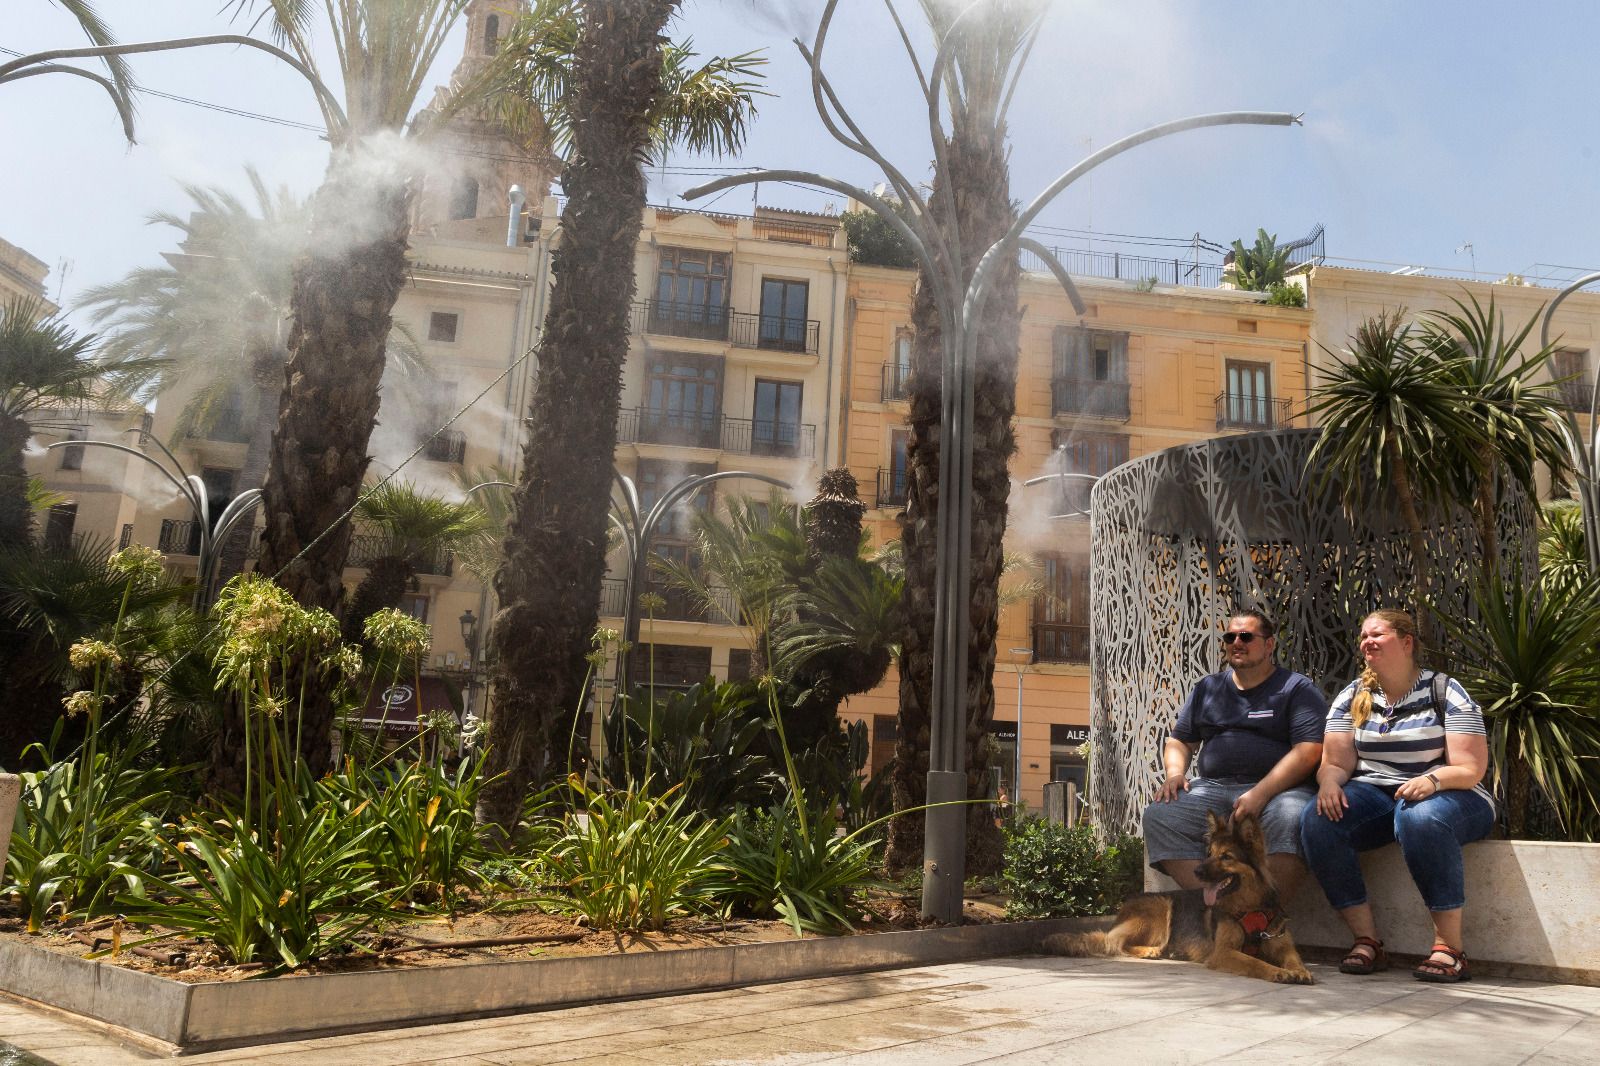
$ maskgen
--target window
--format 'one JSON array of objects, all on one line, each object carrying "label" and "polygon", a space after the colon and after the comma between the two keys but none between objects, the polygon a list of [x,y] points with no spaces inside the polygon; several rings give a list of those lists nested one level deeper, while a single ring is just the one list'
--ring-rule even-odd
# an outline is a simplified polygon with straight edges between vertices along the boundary
[{"label": "window", "polygon": [[1088,516],[1093,481],[1129,459],[1129,437],[1124,434],[1088,433],[1052,431],[1058,473],[1089,476],[1063,478],[1058,481],[1056,514]]},{"label": "window", "polygon": [[70,548],[78,507],[77,503],[66,503],[53,506],[49,509],[44,537],[45,548],[55,551],[65,551]]},{"label": "window", "polygon": [[634,649],[629,669],[630,683],[639,686],[686,688],[702,681],[711,675],[711,648],[662,644],[646,645]]},{"label": "window", "polygon": [[885,366],[882,399],[887,400],[905,399],[908,395],[911,372],[912,344],[912,334],[906,330],[899,330],[896,334],[890,360]]},{"label": "window", "polygon": [[648,364],[646,388],[647,407],[640,414],[639,437],[642,442],[683,445],[692,447],[715,448],[720,447],[722,358],[675,353],[653,353]]},{"label": "window", "polygon": [[752,654],[748,649],[735,648],[730,649],[728,675],[729,682],[751,679],[752,673]]},{"label": "window", "polygon": [[897,716],[892,714],[874,714],[872,718],[871,774],[876,775],[893,761],[898,737],[898,723]]},{"label": "window", "polygon": [[457,336],[459,319],[459,315],[455,313],[439,312],[432,312],[429,317],[428,340],[446,343],[455,343]]},{"label": "window", "polygon": [[483,40],[483,55],[494,55],[498,47],[499,25],[499,16],[492,14],[486,18]]},{"label": "window", "polygon": [[802,383],[757,379],[755,387],[754,418],[752,428],[752,455],[799,455],[801,430],[800,420],[802,389]]},{"label": "window", "polygon": [[1550,363],[1552,379],[1556,381],[1561,399],[1569,407],[1578,412],[1587,413],[1592,403],[1593,373],[1589,368],[1588,353],[1585,349],[1566,348],[1555,351]]},{"label": "window", "polygon": [[1056,330],[1053,339],[1052,399],[1054,414],[1078,414],[1104,418],[1125,419],[1129,417],[1128,360],[1128,333],[1088,330],[1063,327]]},{"label": "window", "polygon": [[1271,427],[1274,423],[1269,364],[1231,360],[1225,362],[1226,385],[1219,414],[1219,426],[1250,427]]},{"label": "window", "polygon": [[[73,445],[61,449],[61,457],[60,470],[81,470],[83,465],[85,447],[81,445]],[[73,426],[67,432],[66,440],[79,441],[87,439],[88,426]]]},{"label": "window", "polygon": [[1035,661],[1088,662],[1088,618],[1089,564],[1086,557],[1044,556],[1038,560],[1043,573],[1043,592],[1034,600],[1033,621],[1033,645]]},{"label": "window", "polygon": [[402,596],[398,609],[407,615],[420,622],[426,623],[428,619],[430,600],[429,595],[418,593],[408,593]]},{"label": "window", "polygon": [[687,305],[700,308],[724,308],[727,303],[727,283],[730,256],[726,253],[667,247],[661,249],[658,262],[657,299],[663,303]]},{"label": "window", "polygon": [[453,220],[465,220],[477,218],[478,210],[479,184],[475,178],[461,177],[453,184],[448,216]]},{"label": "window", "polygon": [[[637,486],[642,510],[647,514],[663,496],[687,478],[715,472],[716,464],[689,464],[673,461],[650,459],[640,459],[637,471]],[[691,517],[696,510],[709,510],[714,498],[712,486],[708,484],[677,505],[670,514],[665,516],[657,529],[657,539],[686,541],[691,533]]]},{"label": "window", "polygon": [[808,282],[765,278],[762,282],[759,339],[759,347],[791,351],[806,351],[808,338],[807,308],[808,300]]},{"label": "window", "polygon": [[890,434],[888,467],[880,472],[877,504],[879,508],[904,506],[907,500],[909,430],[892,430]]}]

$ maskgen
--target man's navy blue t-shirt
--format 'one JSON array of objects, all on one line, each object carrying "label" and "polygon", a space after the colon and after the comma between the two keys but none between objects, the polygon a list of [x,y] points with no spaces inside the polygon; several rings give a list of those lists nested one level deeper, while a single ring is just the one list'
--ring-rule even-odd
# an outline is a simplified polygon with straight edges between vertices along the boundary
[{"label": "man's navy blue t-shirt", "polygon": [[1207,676],[1195,686],[1182,708],[1170,735],[1190,746],[1199,745],[1198,771],[1201,777],[1259,779],[1265,776],[1295,743],[1322,742],[1329,703],[1311,679],[1280,666],[1263,683],[1242,692],[1233,682],[1231,669]]}]

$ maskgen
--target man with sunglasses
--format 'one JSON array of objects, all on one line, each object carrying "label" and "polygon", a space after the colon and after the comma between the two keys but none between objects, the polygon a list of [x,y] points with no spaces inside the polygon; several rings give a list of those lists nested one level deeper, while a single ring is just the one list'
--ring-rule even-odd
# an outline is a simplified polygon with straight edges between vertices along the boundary
[{"label": "man with sunglasses", "polygon": [[[1144,814],[1143,827],[1148,861],[1184,888],[1201,888],[1194,871],[1204,857],[1208,811],[1222,817],[1254,814],[1260,818],[1267,845],[1269,869],[1284,897],[1290,894],[1306,870],[1300,854],[1299,825],[1302,810],[1316,798],[1310,782],[1320,762],[1328,701],[1312,680],[1275,663],[1275,627],[1263,612],[1245,609],[1231,616],[1221,640],[1227,667],[1202,679],[1192,690],[1164,744],[1162,759],[1166,778]],[[1191,780],[1186,774],[1198,747],[1198,775]]]}]

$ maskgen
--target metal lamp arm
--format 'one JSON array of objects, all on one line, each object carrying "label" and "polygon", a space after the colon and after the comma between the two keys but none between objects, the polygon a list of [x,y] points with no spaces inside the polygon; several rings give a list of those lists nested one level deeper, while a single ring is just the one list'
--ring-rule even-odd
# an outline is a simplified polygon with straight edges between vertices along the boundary
[{"label": "metal lamp arm", "polygon": [[26,77],[52,73],[72,74],[99,83],[108,93],[123,125],[125,136],[131,145],[135,138],[133,112],[126,98],[119,93],[115,84],[104,76],[66,64],[42,63],[21,70],[9,76],[0,78],[0,81],[15,81]]},{"label": "metal lamp arm", "polygon": [[921,90],[925,96],[930,90],[930,86],[905,27],[892,0],[884,0],[885,5],[900,37]]},{"label": "metal lamp arm", "polygon": [[84,440],[86,441],[62,441],[47,446],[46,450],[64,447],[105,447],[135,456],[156,468],[177,490],[195,510],[190,487],[179,479],[153,458],[134,448],[106,441]]},{"label": "metal lamp arm", "polygon": [[652,508],[641,529],[641,541],[647,544],[662,518],[684,498],[708,484],[731,478],[742,478],[760,481],[784,489],[792,489],[792,485],[778,478],[763,474],[738,470],[716,472],[685,480],[668,491]]},{"label": "metal lamp arm", "polygon": [[1031,238],[1024,237],[1018,241],[1019,247],[1031,251],[1042,260],[1064,290],[1076,313],[1081,316],[1086,314],[1087,308],[1070,276],[1053,252],[1041,243]]}]

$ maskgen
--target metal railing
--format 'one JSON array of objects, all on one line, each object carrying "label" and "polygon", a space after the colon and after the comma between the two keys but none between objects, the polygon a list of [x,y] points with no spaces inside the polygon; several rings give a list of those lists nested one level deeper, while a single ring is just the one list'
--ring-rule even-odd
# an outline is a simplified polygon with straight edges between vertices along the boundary
[{"label": "metal railing", "polygon": [[761,419],[744,419],[724,417],[722,429],[722,450],[748,455],[812,459],[815,449],[815,425]]},{"label": "metal railing", "polygon": [[746,220],[751,221],[753,233],[756,239],[826,248],[833,246],[834,234],[841,228],[837,222],[829,223],[824,222],[812,223],[801,221],[707,211],[697,211],[655,206],[657,221],[666,221],[680,215],[691,214],[735,225]]},{"label": "metal railing", "polygon": [[209,426],[192,426],[186,435],[192,439],[200,439],[228,443],[248,443],[250,438],[250,427],[245,425],[243,413],[226,412],[221,415]]},{"label": "metal railing", "polygon": [[619,412],[618,442],[660,444],[711,449],[749,455],[812,458],[815,450],[815,426],[767,419],[744,419],[697,412],[684,412],[640,407]]},{"label": "metal railing", "polygon": [[160,528],[157,547],[160,552],[167,554],[198,556],[201,538],[201,527],[197,521],[189,520],[164,519]]},{"label": "metal railing", "polygon": [[1125,381],[1107,381],[1074,377],[1057,376],[1052,378],[1052,414],[1073,414],[1125,421],[1130,418],[1130,384]]},{"label": "metal railing", "polygon": [[[366,567],[378,559],[391,554],[394,542],[383,534],[357,533],[352,536],[345,563],[346,567]],[[453,553],[436,551],[413,560],[413,566],[418,574],[449,577],[453,572]]]},{"label": "metal railing", "polygon": [[127,523],[122,525],[118,543],[118,550],[122,550],[126,549],[131,545],[133,537],[133,523]]},{"label": "metal railing", "polygon": [[[730,589],[719,585],[709,586],[715,609],[711,609],[698,595],[660,581],[649,581],[640,595],[652,594],[661,598],[661,605],[642,611],[644,617],[654,616],[657,620],[719,624],[726,625],[739,617],[736,602]],[[602,583],[600,613],[604,617],[621,618],[625,616],[626,581],[620,578],[605,578]]]},{"label": "metal railing", "polygon": [[728,338],[731,310],[728,305],[714,305],[654,300],[647,300],[635,305],[633,326],[635,330],[661,335],[724,341]]},{"label": "metal railing", "polygon": [[464,462],[466,446],[466,436],[463,431],[453,430],[445,430],[430,438],[423,451],[423,457],[429,460],[459,465]]},{"label": "metal railing", "polygon": [[880,508],[892,508],[903,507],[907,504],[908,484],[908,472],[907,468],[893,469],[879,468],[877,472],[877,487],[876,506]]},{"label": "metal railing", "polygon": [[911,377],[911,367],[896,363],[885,363],[882,369],[882,382],[881,399],[885,401],[906,400],[909,396],[909,384]]},{"label": "metal railing", "polygon": [[1089,662],[1089,625],[1036,621],[1032,625],[1034,662],[1054,662],[1085,663]]},{"label": "metal railing", "polygon": [[[1177,286],[1214,287],[1220,284],[1223,267],[1219,264],[1207,264],[1175,258],[1170,259],[1128,255],[1113,251],[1101,252],[1050,247],[1050,251],[1072,276],[1128,280]],[[1024,270],[1036,273],[1048,272],[1043,260],[1025,249],[1021,254],[1021,265]]]},{"label": "metal railing", "polygon": [[1270,429],[1289,425],[1293,418],[1292,400],[1234,394],[1222,392],[1215,399],[1216,429]]},{"label": "metal railing", "polygon": [[818,352],[820,337],[820,320],[731,311],[727,305],[709,305],[649,300],[635,304],[630,318],[633,332],[721,341],[737,347],[814,354]]},{"label": "metal railing", "polygon": [[[1593,390],[1594,382],[1592,373],[1574,371],[1578,376],[1568,376],[1557,382],[1557,394],[1562,404],[1581,416],[1589,413]],[[1561,374],[1559,368],[1556,373]]]}]

